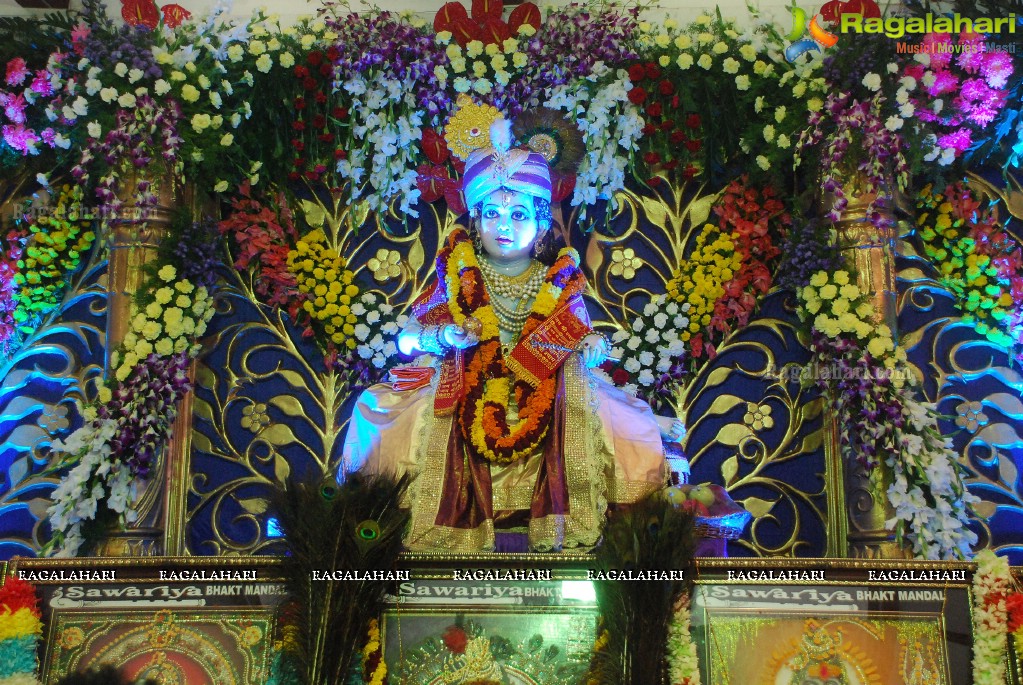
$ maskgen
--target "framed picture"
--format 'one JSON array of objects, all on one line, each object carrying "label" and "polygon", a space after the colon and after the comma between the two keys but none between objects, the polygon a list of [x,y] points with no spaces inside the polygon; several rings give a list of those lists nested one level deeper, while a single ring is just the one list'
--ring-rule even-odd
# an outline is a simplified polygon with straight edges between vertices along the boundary
[{"label": "framed picture", "polygon": [[34,584],[41,597],[45,635],[42,659],[42,683],[53,683],[69,673],[110,662],[132,679],[147,677],[165,683],[187,683],[191,685],[263,685],[268,677],[276,622],[276,608],[284,591],[274,572],[275,561],[267,559],[175,558],[113,558],[60,560],[21,560],[10,563],[10,572]]},{"label": "framed picture", "polygon": [[936,564],[841,560],[815,561],[790,560],[780,569],[778,560],[702,563],[692,603],[692,625],[700,656],[702,682],[711,685],[829,685],[834,682],[855,685],[968,685],[971,681],[972,630],[970,597],[971,565],[951,563]]},{"label": "framed picture", "polygon": [[412,572],[410,580],[400,583],[395,594],[389,597],[382,624],[383,655],[392,681],[408,685],[439,685],[443,683],[489,680],[517,685],[552,685],[579,681],[587,669],[594,644],[599,614],[592,585],[583,571],[557,558],[526,555],[491,557],[482,555],[463,558],[436,559]]}]

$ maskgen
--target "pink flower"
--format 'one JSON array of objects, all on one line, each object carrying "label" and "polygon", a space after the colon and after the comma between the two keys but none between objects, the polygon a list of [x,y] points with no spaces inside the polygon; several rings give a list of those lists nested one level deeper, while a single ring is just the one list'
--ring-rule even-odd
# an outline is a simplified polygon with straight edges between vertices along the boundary
[{"label": "pink flower", "polygon": [[27,68],[25,60],[20,57],[16,57],[8,62],[6,70],[6,83],[10,86],[17,86],[21,85],[30,72]]},{"label": "pink flower", "polygon": [[48,127],[41,132],[41,138],[43,142],[47,144],[51,148],[55,146],[56,140],[56,133],[53,128]]},{"label": "pink flower", "polygon": [[2,129],[2,134],[5,141],[14,149],[21,152],[25,155],[39,153],[35,146],[40,140],[34,131],[20,124],[16,126],[5,125]]},{"label": "pink flower", "polygon": [[959,85],[958,79],[951,71],[940,71],[935,73],[935,81],[933,85],[928,88],[928,93],[933,96],[939,95],[957,90]]},{"label": "pink flower", "polygon": [[[930,68],[935,71],[943,70],[948,64],[951,59],[952,55],[951,51],[937,50],[935,46],[942,44],[947,45],[952,43],[950,34],[946,33],[929,33],[924,36],[922,43],[928,47],[925,49],[930,57]],[[919,64],[921,73],[923,70],[923,66]]]},{"label": "pink flower", "polygon": [[984,63],[981,67],[981,72],[990,87],[995,88],[1004,88],[1008,79],[1013,74],[1013,65],[1011,57],[1007,52],[995,52],[987,53],[986,59]]},{"label": "pink flower", "polygon": [[13,95],[7,97],[4,103],[4,113],[11,122],[17,124],[23,124],[27,121],[24,111],[27,106],[27,104],[22,93],[15,96]]},{"label": "pink flower", "polygon": [[84,51],[84,43],[90,34],[91,29],[84,23],[76,26],[72,31],[71,35],[74,52],[78,55],[82,55]]},{"label": "pink flower", "polygon": [[30,86],[31,90],[41,95],[46,96],[51,96],[53,91],[50,79],[50,74],[45,70],[38,70],[35,77]]},{"label": "pink flower", "polygon": [[947,148],[954,148],[960,154],[964,152],[970,147],[971,141],[971,135],[968,129],[962,128],[938,138],[938,143],[940,147]]}]

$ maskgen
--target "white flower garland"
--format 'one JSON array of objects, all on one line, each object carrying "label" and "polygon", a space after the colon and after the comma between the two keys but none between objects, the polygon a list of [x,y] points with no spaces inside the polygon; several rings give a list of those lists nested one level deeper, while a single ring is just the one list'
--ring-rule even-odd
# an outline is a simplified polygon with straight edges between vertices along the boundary
[{"label": "white flower garland", "polygon": [[974,645],[973,678],[974,685],[1006,685],[1006,655],[1008,636],[1006,597],[1011,588],[1011,575],[1007,558],[996,556],[990,549],[984,549],[975,557],[978,567],[973,583],[974,605]]},{"label": "white flower garland", "polygon": [[613,75],[614,79],[604,85],[598,85],[598,79],[610,73],[608,69],[598,65],[587,79],[553,88],[548,95],[546,105],[550,109],[566,111],[575,121],[583,136],[585,153],[578,170],[576,184],[571,204],[575,206],[583,205],[583,210],[601,198],[609,199],[615,208],[614,194],[624,189],[627,170],[631,154],[637,150],[644,122],[637,108],[628,99],[628,92],[632,86],[626,71],[620,69]]},{"label": "white flower garland", "polygon": [[[416,148],[412,143],[422,139],[423,114],[417,110],[413,94],[399,81],[376,74],[366,79],[352,78],[342,86],[353,98],[351,110],[354,125],[352,129],[355,139],[364,142],[364,147],[352,151],[350,158],[339,163],[337,169],[341,176],[352,181],[352,200],[364,196],[370,210],[384,216],[389,210],[390,199],[400,197],[399,211],[412,217],[419,217],[415,207],[421,195],[417,185]],[[367,180],[369,188],[364,187],[362,175],[367,166],[371,169]],[[407,112],[396,117],[388,116],[388,112]]]},{"label": "white flower garland", "polygon": [[[889,526],[896,525],[906,531],[905,538],[910,541],[915,556],[933,560],[969,558],[978,536],[968,528],[970,521],[968,507],[979,500],[964,487],[951,441],[941,436],[933,406],[916,400],[909,390],[903,388],[900,392],[905,420],[901,433],[901,449],[886,458],[886,463],[892,470],[895,479],[886,494],[895,511],[895,517],[885,523]],[[928,495],[934,502],[933,506],[927,502]]]},{"label": "white flower garland", "polygon": [[700,678],[699,665],[696,646],[691,637],[690,616],[690,595],[686,594],[681,597],[669,629],[667,639],[667,656],[670,685],[700,685]]}]

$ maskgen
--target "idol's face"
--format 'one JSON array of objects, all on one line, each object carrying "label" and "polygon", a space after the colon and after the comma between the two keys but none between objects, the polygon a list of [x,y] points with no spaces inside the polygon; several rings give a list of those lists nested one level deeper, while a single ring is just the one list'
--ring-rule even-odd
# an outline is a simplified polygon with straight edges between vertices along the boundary
[{"label": "idol's face", "polygon": [[486,196],[481,206],[480,233],[484,250],[492,261],[507,263],[519,261],[530,256],[533,246],[541,232],[547,230],[549,224],[545,221],[541,222],[537,220],[536,211],[532,196],[520,192],[503,189],[499,189]]}]

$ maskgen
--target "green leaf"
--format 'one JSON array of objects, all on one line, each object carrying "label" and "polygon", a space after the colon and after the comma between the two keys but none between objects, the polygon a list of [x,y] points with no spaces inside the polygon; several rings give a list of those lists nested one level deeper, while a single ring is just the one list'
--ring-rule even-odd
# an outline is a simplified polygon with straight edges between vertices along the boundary
[{"label": "green leaf", "polygon": [[768,515],[777,501],[769,501],[756,497],[749,497],[739,503],[756,519],[762,518]]},{"label": "green leaf", "polygon": [[262,440],[274,446],[282,446],[294,443],[296,438],[290,427],[284,424],[272,424],[259,433],[257,439]]},{"label": "green leaf", "polygon": [[244,499],[237,499],[240,506],[249,513],[255,515],[259,515],[265,513],[268,507],[268,504],[266,500],[262,498],[246,498]]},{"label": "green leaf", "polygon": [[286,459],[281,454],[275,454],[274,459],[274,471],[276,480],[283,485],[285,484],[290,474],[290,466]]},{"label": "green leaf", "polygon": [[279,409],[288,416],[295,417],[304,417],[306,414],[301,402],[295,397],[290,395],[281,395],[271,399],[269,403]]}]

